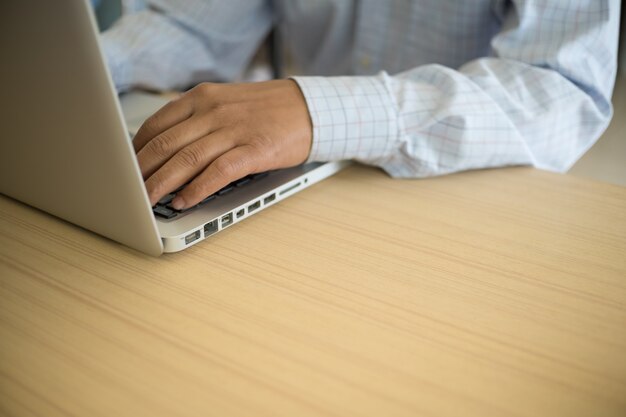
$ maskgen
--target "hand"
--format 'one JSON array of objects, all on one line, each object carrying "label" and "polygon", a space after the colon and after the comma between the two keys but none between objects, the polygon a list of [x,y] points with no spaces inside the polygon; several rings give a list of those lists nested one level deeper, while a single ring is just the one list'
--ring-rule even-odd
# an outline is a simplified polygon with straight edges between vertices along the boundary
[{"label": "hand", "polygon": [[296,82],[288,79],[267,82],[240,84],[201,84],[167,104],[146,121],[135,136],[133,143],[151,204],[155,205],[163,196],[193,179],[187,186],[178,193],[172,204],[177,210],[193,206],[229,183],[249,174],[298,165],[307,159],[311,147],[312,133],[311,122],[305,100]]}]

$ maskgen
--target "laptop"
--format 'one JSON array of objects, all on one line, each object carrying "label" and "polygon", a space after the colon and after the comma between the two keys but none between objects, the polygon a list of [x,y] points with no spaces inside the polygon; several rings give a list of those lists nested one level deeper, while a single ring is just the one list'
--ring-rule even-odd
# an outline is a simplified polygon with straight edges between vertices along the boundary
[{"label": "laptop", "polygon": [[145,253],[157,256],[163,253],[180,251],[220,232],[330,176],[347,166],[348,162],[310,163],[291,168],[248,176],[230,184],[198,206],[185,212],[174,212],[165,200],[154,208],[150,205],[130,139],[129,128],[136,129],[144,119],[163,103],[154,97],[126,96],[124,105],[130,120],[127,124],[98,42],[98,31],[88,0],[10,0],[0,2],[0,49],[3,53],[0,77],[2,84],[0,114],[1,127],[0,150],[0,193]]}]

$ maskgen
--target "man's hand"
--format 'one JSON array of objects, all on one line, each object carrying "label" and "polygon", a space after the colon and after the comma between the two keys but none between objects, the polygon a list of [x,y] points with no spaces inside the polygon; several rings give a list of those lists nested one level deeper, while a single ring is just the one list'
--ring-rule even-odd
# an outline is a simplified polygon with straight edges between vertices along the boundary
[{"label": "man's hand", "polygon": [[298,165],[307,159],[310,149],[312,137],[311,123],[305,100],[294,80],[279,80],[266,82],[245,84],[201,84],[167,104],[147,120],[139,130],[133,141],[151,204],[155,205],[164,195],[193,179],[177,196],[172,203],[176,209],[191,207],[229,183],[248,174]]}]

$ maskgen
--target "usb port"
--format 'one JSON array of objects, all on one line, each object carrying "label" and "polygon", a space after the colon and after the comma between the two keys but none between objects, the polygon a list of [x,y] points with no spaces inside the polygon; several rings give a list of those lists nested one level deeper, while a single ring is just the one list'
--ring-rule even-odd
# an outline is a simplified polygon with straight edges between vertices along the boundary
[{"label": "usb port", "polygon": [[257,201],[248,206],[248,211],[249,213],[254,211],[259,208],[261,203],[260,201],[261,200]]},{"label": "usb port", "polygon": [[185,244],[187,245],[199,239],[201,235],[200,229],[190,234],[185,237]]},{"label": "usb port", "polygon": [[204,233],[205,237],[207,237],[218,231],[218,220],[216,219],[204,225]]},{"label": "usb port", "polygon": [[268,204],[272,202],[276,199],[276,194],[274,193],[264,198],[264,204]]},{"label": "usb port", "polygon": [[221,224],[222,228],[223,228],[229,225],[233,222],[233,215],[234,214],[230,213],[221,218]]},{"label": "usb port", "polygon": [[238,219],[244,216],[245,212],[245,209],[241,208],[243,209],[238,210],[236,213],[236,218],[238,218]]}]

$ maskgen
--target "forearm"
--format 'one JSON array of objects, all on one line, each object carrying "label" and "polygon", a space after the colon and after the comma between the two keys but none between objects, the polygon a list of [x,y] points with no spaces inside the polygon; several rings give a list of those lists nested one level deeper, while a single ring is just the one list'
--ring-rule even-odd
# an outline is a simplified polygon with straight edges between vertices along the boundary
[{"label": "forearm", "polygon": [[[520,0],[518,6],[523,12],[513,9],[504,20],[502,33],[493,39],[493,56],[475,60],[457,69],[434,65],[425,65],[392,77],[383,72],[375,77],[296,78],[304,92],[313,122],[314,133],[311,160],[325,160],[349,158],[380,166],[393,175],[414,177],[436,175],[468,169],[524,164],[555,170],[566,170],[598,137],[608,123],[611,115],[610,96],[614,78],[617,29],[615,16],[619,11],[619,3],[614,1],[580,3],[579,8],[559,9],[561,22],[555,21],[555,13],[541,15],[545,22],[529,10],[548,6]],[[555,35],[548,23],[568,29]]]},{"label": "forearm", "polygon": [[598,137],[610,120],[610,108],[599,108],[590,96],[554,72],[521,64],[492,59],[471,63],[460,72],[434,65],[425,66],[394,77],[383,73],[374,77],[296,77],[306,97],[313,123],[313,145],[310,160],[352,159],[382,167],[393,176],[416,177],[439,175],[468,169],[527,164],[554,170],[566,170]]}]

